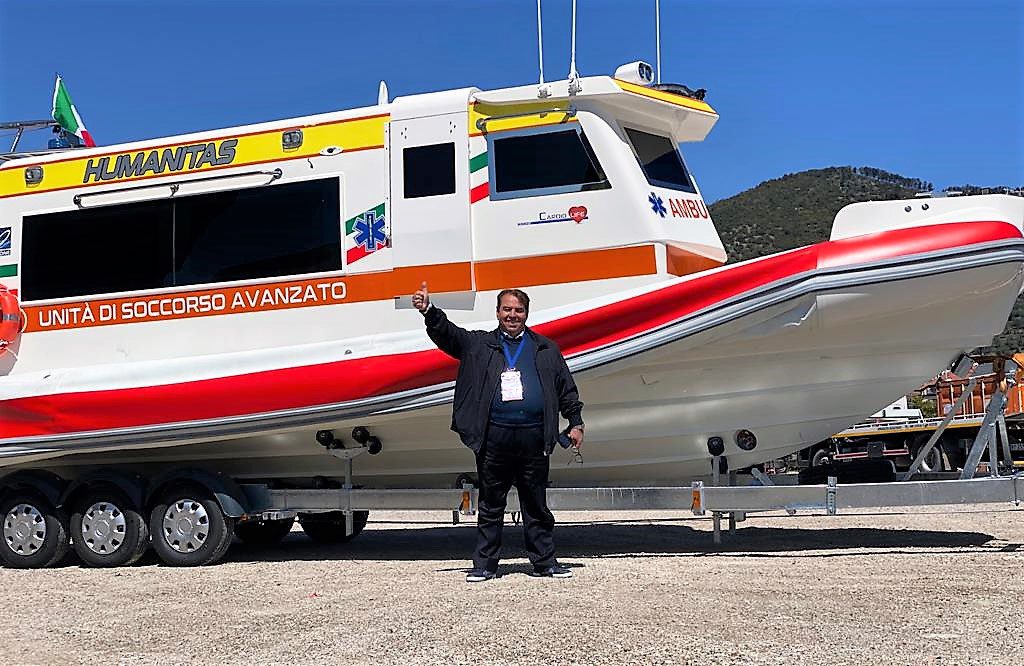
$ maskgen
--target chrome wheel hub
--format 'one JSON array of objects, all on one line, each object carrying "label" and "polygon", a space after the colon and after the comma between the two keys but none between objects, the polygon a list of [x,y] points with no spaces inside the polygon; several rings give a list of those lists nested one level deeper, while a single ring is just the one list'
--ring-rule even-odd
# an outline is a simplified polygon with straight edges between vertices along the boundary
[{"label": "chrome wheel hub", "polygon": [[168,506],[163,518],[163,536],[168,545],[174,550],[180,553],[191,553],[202,547],[206,542],[209,532],[209,517],[201,502],[188,498],[184,498]]},{"label": "chrome wheel hub", "polygon": [[42,547],[46,536],[46,526],[44,517],[37,507],[23,503],[15,506],[4,516],[3,529],[3,537],[7,547],[16,554],[24,556],[33,555]]},{"label": "chrome wheel hub", "polygon": [[91,505],[83,514],[81,528],[83,543],[92,551],[98,554],[105,555],[113,553],[123,544],[126,532],[126,520],[122,511],[115,505],[109,502],[98,502]]}]

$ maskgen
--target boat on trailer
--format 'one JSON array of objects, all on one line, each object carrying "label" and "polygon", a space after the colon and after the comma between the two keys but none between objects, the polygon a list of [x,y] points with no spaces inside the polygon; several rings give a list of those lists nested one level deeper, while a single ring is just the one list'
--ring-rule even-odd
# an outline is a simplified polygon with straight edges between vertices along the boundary
[{"label": "boat on trailer", "polygon": [[455,362],[431,345],[408,295],[427,280],[435,303],[463,327],[492,329],[495,294],[514,286],[531,293],[530,326],[559,343],[579,384],[588,427],[583,466],[556,452],[551,481],[560,486],[676,485],[709,474],[711,455],[719,447],[733,470],[777,458],[826,438],[905,394],[964,350],[985,344],[1002,329],[1022,285],[1024,199],[1001,195],[856,203],[839,211],[827,242],[731,265],[679,145],[704,140],[719,115],[686,87],[653,85],[648,69],[633,64],[609,75],[489,91],[467,88],[381,100],[371,107],[133,143],[4,159],[0,167],[0,278],[6,290],[6,316],[18,322],[0,354],[0,470],[42,470],[66,484],[109,469],[149,480],[176,468],[198,468],[241,482],[271,481],[297,488],[344,475],[350,463],[338,448],[372,450],[354,461],[351,481],[366,488],[447,488],[475,468],[472,455],[449,429]]}]

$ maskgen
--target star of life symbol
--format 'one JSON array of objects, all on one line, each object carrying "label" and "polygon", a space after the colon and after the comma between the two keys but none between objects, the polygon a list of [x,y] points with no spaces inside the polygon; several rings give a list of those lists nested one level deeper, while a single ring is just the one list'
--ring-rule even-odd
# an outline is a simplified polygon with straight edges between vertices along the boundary
[{"label": "star of life symbol", "polygon": [[660,215],[663,219],[666,216],[667,212],[662,198],[652,191],[648,199],[652,207],[653,212]]},{"label": "star of life symbol", "polygon": [[377,217],[375,211],[369,211],[357,217],[353,226],[356,232],[355,243],[364,248],[367,253],[386,247],[387,239],[385,232],[385,216]]}]

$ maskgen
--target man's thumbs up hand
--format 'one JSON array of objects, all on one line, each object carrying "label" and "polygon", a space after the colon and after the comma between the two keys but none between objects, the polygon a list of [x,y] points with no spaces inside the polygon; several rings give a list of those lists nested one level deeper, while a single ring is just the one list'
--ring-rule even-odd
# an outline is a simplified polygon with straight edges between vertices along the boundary
[{"label": "man's thumbs up hand", "polygon": [[425,313],[430,305],[428,286],[426,281],[421,282],[421,288],[412,295],[412,303],[421,313]]}]

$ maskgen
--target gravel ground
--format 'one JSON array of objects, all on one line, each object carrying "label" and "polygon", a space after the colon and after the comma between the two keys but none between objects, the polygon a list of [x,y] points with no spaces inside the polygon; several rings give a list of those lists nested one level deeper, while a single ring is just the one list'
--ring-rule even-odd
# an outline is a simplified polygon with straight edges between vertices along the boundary
[{"label": "gravel ground", "polygon": [[347,547],[319,548],[295,530],[278,548],[258,549],[235,544],[224,563],[197,570],[158,566],[150,553],[137,567],[109,570],[81,568],[72,557],[57,569],[30,571],[0,570],[0,601],[5,619],[0,664],[323,664],[327,663],[650,664],[1020,664],[1024,575],[1024,510],[964,506],[955,514],[911,514],[898,511],[835,516],[753,516],[719,549],[712,545],[709,520],[682,513],[562,513],[556,535],[561,560],[576,573],[571,580],[530,578],[519,529],[506,527],[506,557],[497,580],[469,586],[463,579],[475,536],[472,525],[451,526],[441,514],[374,513],[365,532]]}]

